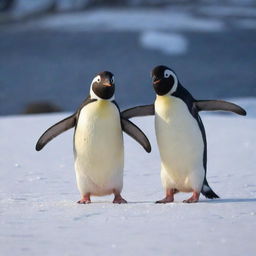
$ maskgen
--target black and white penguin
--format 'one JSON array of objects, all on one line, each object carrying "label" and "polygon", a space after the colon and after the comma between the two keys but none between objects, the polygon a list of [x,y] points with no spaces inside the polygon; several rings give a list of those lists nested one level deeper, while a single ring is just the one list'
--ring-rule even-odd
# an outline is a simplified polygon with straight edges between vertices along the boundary
[{"label": "black and white penguin", "polygon": [[124,151],[123,135],[122,131],[124,131],[142,145],[147,152],[151,152],[151,145],[144,133],[134,124],[121,115],[118,105],[114,100],[115,85],[113,73],[105,71],[98,74],[93,80],[91,84],[89,97],[85,100],[74,114],[59,122],[48,129],[39,139],[36,145],[36,151],[41,150],[48,142],[61,133],[75,126],[73,143],[74,147],[75,169],[78,188],[82,197],[77,203],[86,204],[91,202],[90,195],[99,196],[109,195],[113,193],[115,197],[113,203],[126,203],[126,200],[122,198],[121,193],[123,185]]},{"label": "black and white penguin", "polygon": [[199,114],[200,111],[205,111],[217,110],[230,111],[240,115],[246,115],[245,110],[235,104],[223,101],[213,100],[195,100],[189,92],[182,86],[173,70],[163,65],[153,68],[152,73],[153,87],[156,93],[156,99],[153,105],[140,106],[123,111],[122,116],[126,118],[130,118],[138,116],[155,115],[155,130],[161,161],[161,180],[166,193],[166,197],[155,203],[168,203],[174,201],[174,194],[178,192],[193,192],[193,196],[183,202],[190,203],[198,202],[201,193],[208,198],[218,198],[218,195],[214,193],[208,184],[206,177],[207,159],[207,144],[205,130]]}]

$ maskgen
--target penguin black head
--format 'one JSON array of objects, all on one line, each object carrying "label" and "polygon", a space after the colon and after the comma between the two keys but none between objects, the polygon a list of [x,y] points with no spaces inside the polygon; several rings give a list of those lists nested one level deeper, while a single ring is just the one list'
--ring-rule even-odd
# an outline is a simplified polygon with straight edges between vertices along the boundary
[{"label": "penguin black head", "polygon": [[110,72],[108,71],[105,71],[98,73],[94,79],[92,81],[91,85],[90,94],[92,98],[108,100],[113,99],[114,95],[115,89],[114,75]]},{"label": "penguin black head", "polygon": [[158,66],[157,66],[152,70],[151,74],[153,86],[156,93],[158,95],[162,96],[167,94],[171,94],[175,92],[177,88],[178,84],[178,79],[174,71],[167,67],[162,65]]}]

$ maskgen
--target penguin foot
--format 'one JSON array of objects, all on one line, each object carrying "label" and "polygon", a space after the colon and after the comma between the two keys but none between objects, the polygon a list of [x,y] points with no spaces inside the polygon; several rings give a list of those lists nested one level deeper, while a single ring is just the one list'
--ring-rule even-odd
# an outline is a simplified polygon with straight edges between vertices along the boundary
[{"label": "penguin foot", "polygon": [[123,199],[121,195],[115,195],[115,197],[113,201],[114,204],[126,204],[127,202],[124,198]]},{"label": "penguin foot", "polygon": [[195,199],[190,198],[186,200],[183,200],[183,203],[195,203],[199,201]]},{"label": "penguin foot", "polygon": [[84,195],[82,199],[76,202],[79,204],[90,204],[91,202],[90,195]]},{"label": "penguin foot", "polygon": [[174,200],[173,196],[166,196],[164,199],[156,201],[155,203],[158,204],[164,204],[173,202]]},{"label": "penguin foot", "polygon": [[195,192],[194,191],[192,197],[191,197],[188,199],[183,201],[183,203],[194,203],[198,202],[200,194],[201,193]]},{"label": "penguin foot", "polygon": [[91,202],[91,200],[86,200],[82,199],[76,202],[79,204],[90,204]]},{"label": "penguin foot", "polygon": [[174,201],[174,194],[178,192],[178,190],[176,189],[167,189],[166,192],[166,197],[164,199],[156,201],[155,203],[159,204],[163,204],[170,203]]}]

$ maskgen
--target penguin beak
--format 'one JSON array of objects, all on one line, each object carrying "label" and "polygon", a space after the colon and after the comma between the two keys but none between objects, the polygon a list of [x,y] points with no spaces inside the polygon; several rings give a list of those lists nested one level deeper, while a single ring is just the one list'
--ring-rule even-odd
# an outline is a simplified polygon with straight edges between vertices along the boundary
[{"label": "penguin beak", "polygon": [[160,83],[161,80],[159,79],[155,81],[153,81],[153,84],[157,84]]},{"label": "penguin beak", "polygon": [[113,85],[109,83],[103,83],[103,85],[109,87]]},{"label": "penguin beak", "polygon": [[104,83],[103,81],[103,86],[109,87],[113,86],[113,82],[112,84],[111,79],[107,79],[109,78],[105,79]]},{"label": "penguin beak", "polygon": [[155,76],[153,76],[152,81],[154,85],[160,83],[161,79],[159,79]]},{"label": "penguin beak", "polygon": [[165,84],[163,84],[163,79],[160,79],[154,76],[152,80],[153,84],[153,87],[156,93],[156,94],[161,96],[167,93],[165,89],[166,85],[165,87]]}]

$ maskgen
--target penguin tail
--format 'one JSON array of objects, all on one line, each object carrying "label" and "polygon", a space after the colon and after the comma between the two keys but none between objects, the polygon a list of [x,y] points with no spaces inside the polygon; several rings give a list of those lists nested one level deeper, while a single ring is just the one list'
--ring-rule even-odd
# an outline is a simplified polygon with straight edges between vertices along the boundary
[{"label": "penguin tail", "polygon": [[205,197],[210,199],[219,198],[219,197],[211,188],[208,184],[208,182],[206,181],[203,186],[201,192]]}]

